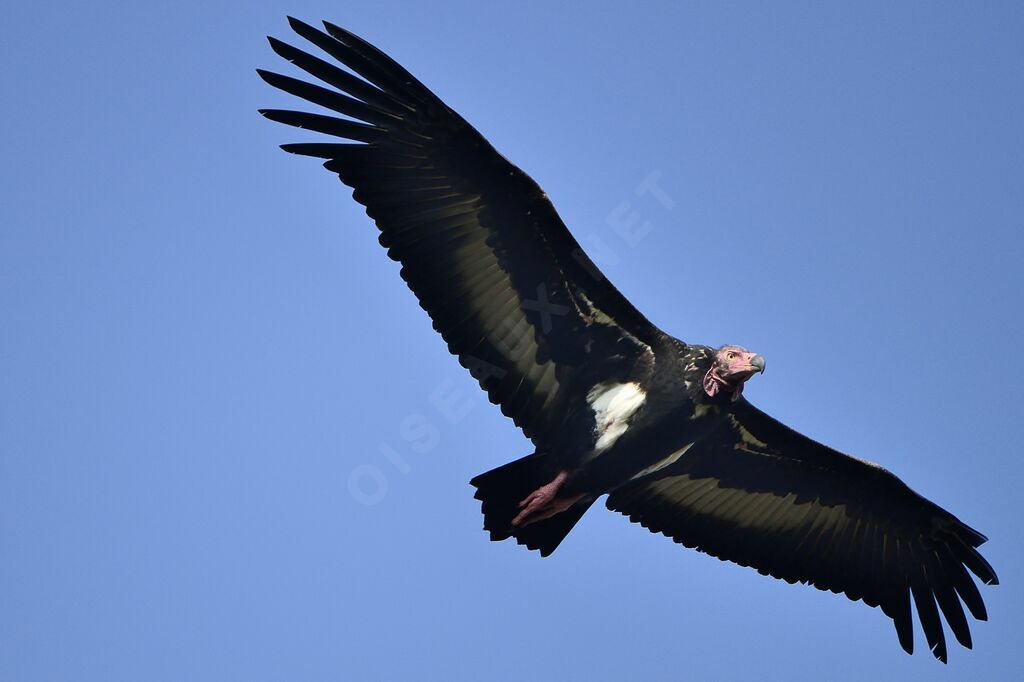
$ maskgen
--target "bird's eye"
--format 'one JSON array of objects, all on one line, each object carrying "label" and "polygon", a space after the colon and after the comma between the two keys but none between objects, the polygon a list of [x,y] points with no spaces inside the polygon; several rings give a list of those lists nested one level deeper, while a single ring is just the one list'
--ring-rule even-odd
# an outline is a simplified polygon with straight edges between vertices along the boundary
[{"label": "bird's eye", "polygon": [[734,352],[730,352],[727,354],[727,358],[730,360],[735,359],[736,355],[736,353]]}]

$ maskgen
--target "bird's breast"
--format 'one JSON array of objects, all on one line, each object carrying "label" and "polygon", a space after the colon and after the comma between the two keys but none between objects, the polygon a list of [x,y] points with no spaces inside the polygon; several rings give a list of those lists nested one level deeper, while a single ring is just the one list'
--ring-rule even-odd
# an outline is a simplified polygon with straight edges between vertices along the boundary
[{"label": "bird's breast", "polygon": [[648,391],[638,382],[598,383],[588,392],[587,401],[593,419],[588,451],[570,467],[576,469],[572,475],[580,487],[596,493],[610,490],[632,479],[657,471],[678,461],[698,441],[709,433],[723,416],[723,409],[719,405],[696,402],[691,399],[663,393],[652,387]]}]

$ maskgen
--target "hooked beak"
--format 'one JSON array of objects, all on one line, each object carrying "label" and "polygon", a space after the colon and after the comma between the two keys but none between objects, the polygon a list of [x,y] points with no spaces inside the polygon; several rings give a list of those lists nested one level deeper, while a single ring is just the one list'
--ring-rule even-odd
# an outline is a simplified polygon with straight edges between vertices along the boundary
[{"label": "hooked beak", "polygon": [[764,357],[760,355],[757,355],[749,361],[750,366],[754,368],[758,371],[763,374],[765,370],[765,365],[766,365]]}]

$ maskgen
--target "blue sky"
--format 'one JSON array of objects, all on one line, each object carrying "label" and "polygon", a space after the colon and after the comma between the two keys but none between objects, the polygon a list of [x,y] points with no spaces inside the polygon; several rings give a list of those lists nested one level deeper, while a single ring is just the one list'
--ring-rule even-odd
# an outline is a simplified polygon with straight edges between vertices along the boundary
[{"label": "blue sky", "polygon": [[[1024,11],[1018,3],[695,3],[603,4],[584,9],[534,4],[294,2],[286,3],[94,3],[6,4],[2,10],[0,212],[0,680],[167,680],[624,679],[1009,679],[1017,668],[1022,609],[1020,375],[1024,198]],[[659,326],[689,342],[742,344],[765,355],[771,370],[747,386],[748,399],[794,427],[846,451],[878,461],[991,538],[984,551],[1004,583],[984,590],[991,622],[974,624],[975,652],[951,647],[949,667],[932,660],[917,629],[918,655],[906,657],[882,613],[811,588],[787,585],[674,545],[596,506],[549,560],[509,544],[488,543],[468,479],[529,451],[528,442],[484,398],[446,350],[377,243],[375,229],[340,184],[313,161],[287,156],[275,147],[301,138],[255,113],[289,101],[257,79],[257,66],[290,72],[264,43],[266,33],[290,40],[285,14],[346,25],[398,58],[544,187],[567,223],[618,286]],[[636,189],[653,176],[664,196]]]}]

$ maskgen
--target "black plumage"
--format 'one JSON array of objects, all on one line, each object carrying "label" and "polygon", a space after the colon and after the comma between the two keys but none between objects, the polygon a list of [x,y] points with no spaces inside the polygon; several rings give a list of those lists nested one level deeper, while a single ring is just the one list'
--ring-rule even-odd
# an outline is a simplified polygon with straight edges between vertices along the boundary
[{"label": "black plumage", "polygon": [[689,345],[662,333],[619,293],[581,249],[538,184],[492,148],[481,135],[396,62],[346,30],[325,22],[326,33],[291,18],[291,28],[350,71],[272,38],[271,49],[330,88],[261,70],[259,76],[275,87],[346,117],[281,110],[262,110],[266,118],[348,141],[283,145],[287,152],[324,159],[324,167],[338,174],[380,229],[380,241],[453,353],[535,445],[533,454],[473,479],[492,540],[510,538],[549,555],[598,497],[607,493],[607,507],[682,544],[791,582],[805,582],[878,607],[894,621],[901,646],[912,653],[911,593],[930,648],[944,662],[946,649],[940,613],[961,645],[972,646],[964,605],[975,619],[986,620],[985,606],[970,573],[990,585],[998,578],[977,549],[986,538],[913,491],[884,468],[837,452],[797,433],[753,407],[740,394],[743,382],[765,366],[763,359],[736,347]]}]

